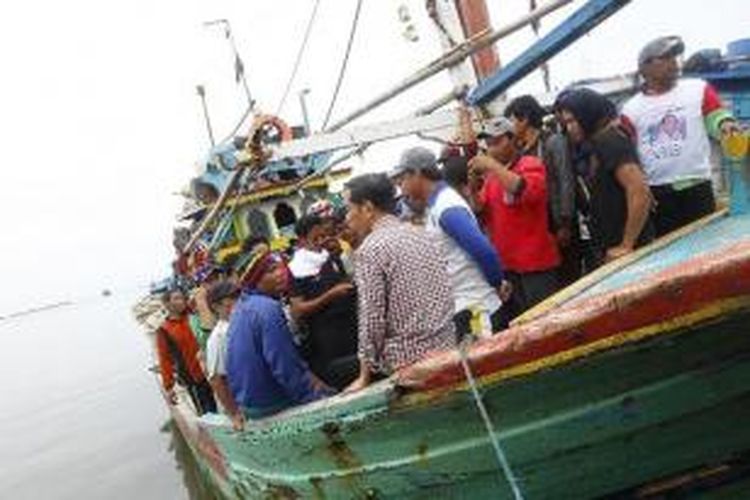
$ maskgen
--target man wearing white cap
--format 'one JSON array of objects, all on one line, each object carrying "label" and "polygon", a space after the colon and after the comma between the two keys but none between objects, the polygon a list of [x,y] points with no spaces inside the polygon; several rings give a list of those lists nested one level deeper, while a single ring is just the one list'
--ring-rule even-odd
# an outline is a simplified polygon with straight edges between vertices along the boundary
[{"label": "man wearing white cap", "polygon": [[723,106],[716,90],[708,83],[699,79],[679,79],[679,66],[677,58],[684,52],[684,43],[678,36],[665,36],[652,41],[641,50],[638,60],[639,71],[644,81],[642,89],[624,105],[622,112],[624,124],[636,138],[639,156],[657,203],[655,222],[657,235],[661,236],[713,212],[716,207],[711,180],[710,146],[709,137],[719,139],[737,129],[737,123]]}]

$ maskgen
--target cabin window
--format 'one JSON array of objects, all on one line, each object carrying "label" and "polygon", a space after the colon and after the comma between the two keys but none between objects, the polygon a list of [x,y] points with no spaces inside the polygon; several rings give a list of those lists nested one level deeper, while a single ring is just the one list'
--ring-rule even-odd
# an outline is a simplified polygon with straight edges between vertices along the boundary
[{"label": "cabin window", "polygon": [[219,197],[219,193],[216,187],[209,183],[197,178],[192,181],[191,186],[194,196],[198,201],[204,205],[211,205],[216,202]]},{"label": "cabin window", "polygon": [[247,215],[247,224],[250,236],[262,236],[271,241],[272,237],[271,227],[266,213],[258,209],[251,209]]},{"label": "cabin window", "polygon": [[293,229],[297,219],[296,213],[290,205],[284,202],[278,203],[273,212],[273,216],[279,231],[285,234],[291,230],[293,234]]}]

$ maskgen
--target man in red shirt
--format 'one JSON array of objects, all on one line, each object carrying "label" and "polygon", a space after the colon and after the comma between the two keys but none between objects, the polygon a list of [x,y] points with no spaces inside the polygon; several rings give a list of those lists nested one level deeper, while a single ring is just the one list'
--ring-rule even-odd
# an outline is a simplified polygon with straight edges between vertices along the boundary
[{"label": "man in red shirt", "polygon": [[561,262],[556,242],[548,226],[546,168],[539,158],[522,155],[513,139],[513,123],[506,118],[501,117],[488,124],[478,137],[486,143],[486,153],[480,153],[471,160],[469,164],[475,203],[493,244],[498,251],[507,271],[507,276],[513,287],[513,292],[507,313],[510,319],[540,302],[559,289],[556,270]]},{"label": "man in red shirt", "polygon": [[217,411],[216,405],[211,388],[200,365],[198,357],[199,347],[194,334],[190,328],[186,296],[180,289],[176,288],[166,292],[163,298],[164,305],[169,315],[156,332],[156,344],[163,387],[172,403],[176,405],[177,399],[174,389],[175,379],[187,389],[198,414]]}]

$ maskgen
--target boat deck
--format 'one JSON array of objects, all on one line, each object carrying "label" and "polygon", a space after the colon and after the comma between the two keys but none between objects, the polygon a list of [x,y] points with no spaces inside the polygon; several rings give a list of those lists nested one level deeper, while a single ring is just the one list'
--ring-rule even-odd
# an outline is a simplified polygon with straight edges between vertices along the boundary
[{"label": "boat deck", "polygon": [[614,291],[638,282],[680,264],[702,256],[710,255],[741,241],[750,241],[750,215],[729,217],[725,216],[710,222],[702,228],[681,237],[667,246],[645,256],[633,265],[622,269],[600,281],[576,296],[574,300],[579,300]]}]

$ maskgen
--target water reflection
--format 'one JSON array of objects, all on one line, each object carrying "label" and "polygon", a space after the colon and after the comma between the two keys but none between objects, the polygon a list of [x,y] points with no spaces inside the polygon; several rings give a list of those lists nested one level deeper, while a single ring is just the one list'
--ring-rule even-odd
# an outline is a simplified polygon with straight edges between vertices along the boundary
[{"label": "water reflection", "polygon": [[188,494],[189,500],[223,500],[223,496],[219,490],[211,483],[209,478],[202,473],[188,444],[185,440],[176,424],[170,419],[160,427],[160,432],[170,435],[168,450],[174,454],[177,469],[182,474],[183,482]]}]

